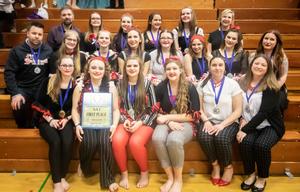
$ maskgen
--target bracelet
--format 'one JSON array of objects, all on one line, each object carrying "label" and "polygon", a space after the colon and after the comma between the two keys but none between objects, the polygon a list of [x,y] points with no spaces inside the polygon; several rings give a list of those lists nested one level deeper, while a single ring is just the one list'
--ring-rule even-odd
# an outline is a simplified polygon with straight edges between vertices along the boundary
[{"label": "bracelet", "polygon": [[48,123],[50,124],[53,119],[54,121],[54,118],[51,118]]},{"label": "bracelet", "polygon": [[76,123],[78,124],[75,124],[75,128],[78,126],[80,126],[80,123]]}]

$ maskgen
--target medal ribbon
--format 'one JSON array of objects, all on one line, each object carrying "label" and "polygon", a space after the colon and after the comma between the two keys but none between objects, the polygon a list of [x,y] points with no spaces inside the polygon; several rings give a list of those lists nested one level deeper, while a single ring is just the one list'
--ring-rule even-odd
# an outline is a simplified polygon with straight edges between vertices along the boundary
[{"label": "medal ribbon", "polygon": [[[106,57],[106,61],[108,61],[110,54],[108,49],[108,51]],[[98,53],[100,57],[102,57],[99,49],[98,52]]]},{"label": "medal ribbon", "polygon": [[64,99],[62,97],[62,93],[60,93],[59,98],[59,102],[61,110],[63,109],[63,105],[64,105],[68,97],[69,92],[72,80],[70,80],[68,84],[67,90],[65,94]]},{"label": "medal ribbon", "polygon": [[229,73],[231,73],[233,65],[234,58],[235,58],[234,52],[233,50],[232,55],[229,61],[226,50],[224,49],[225,58],[227,67],[228,67]]},{"label": "medal ribbon", "polygon": [[222,29],[220,27],[219,29],[221,36],[222,42],[224,39],[224,31],[220,30]]},{"label": "medal ribbon", "polygon": [[131,87],[133,86],[128,85],[128,95],[131,105],[134,106],[135,98],[137,89],[135,84],[134,86],[132,87],[134,87],[132,92],[132,88]]},{"label": "medal ribbon", "polygon": [[30,47],[31,51],[31,53],[33,57],[35,64],[36,65],[38,65],[38,61],[40,56],[41,46],[38,48],[38,52],[34,52],[33,48]]},{"label": "medal ribbon", "polygon": [[200,78],[202,76],[205,70],[205,62],[203,54],[201,60],[201,65],[199,61],[200,58],[196,58],[196,60],[200,73]]},{"label": "medal ribbon", "polygon": [[167,85],[168,90],[169,100],[172,105],[173,108],[175,108],[176,104],[176,96],[173,96],[172,92],[169,81]]},{"label": "medal ribbon", "polygon": [[150,29],[151,38],[152,36],[152,41],[156,48],[158,48],[158,42],[159,36],[159,32],[158,30],[157,35],[156,39],[155,39],[153,34],[151,30]]},{"label": "medal ribbon", "polygon": [[246,95],[247,104],[248,103],[249,104],[250,99],[256,90],[259,86],[261,84],[262,80],[254,87],[254,88],[251,92],[249,96],[248,95],[247,90],[245,95]]},{"label": "medal ribbon", "polygon": [[189,38],[186,34],[186,32],[187,31],[183,30],[185,43],[187,48],[189,47]]},{"label": "medal ribbon", "polygon": [[163,52],[161,50],[161,54],[162,64],[165,65],[165,59],[163,55]]},{"label": "medal ribbon", "polygon": [[223,87],[225,79],[225,76],[224,76],[221,82],[221,85],[218,93],[216,95],[216,92],[214,82],[212,79],[210,80],[214,94],[215,98],[215,104],[218,105],[220,97]]},{"label": "medal ribbon", "polygon": [[126,46],[127,41],[123,34],[121,36],[121,49],[123,50]]}]

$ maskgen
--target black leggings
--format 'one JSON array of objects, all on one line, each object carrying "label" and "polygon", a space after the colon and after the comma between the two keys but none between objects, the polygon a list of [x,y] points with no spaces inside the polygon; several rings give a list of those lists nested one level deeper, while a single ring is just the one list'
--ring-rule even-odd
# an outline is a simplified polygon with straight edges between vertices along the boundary
[{"label": "black leggings", "polygon": [[49,160],[53,183],[57,183],[62,181],[60,180],[65,177],[67,173],[71,158],[72,154],[73,139],[74,139],[73,133],[73,129],[74,125],[72,120],[70,120],[65,126],[65,128],[61,130],[58,130],[50,126],[49,123],[45,122],[39,124],[38,127],[40,131],[40,135],[46,140],[49,145]]}]

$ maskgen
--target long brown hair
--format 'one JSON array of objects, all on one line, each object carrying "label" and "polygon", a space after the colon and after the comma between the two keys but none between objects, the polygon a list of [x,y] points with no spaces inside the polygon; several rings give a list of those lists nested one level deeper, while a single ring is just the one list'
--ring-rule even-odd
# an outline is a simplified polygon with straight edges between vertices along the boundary
[{"label": "long brown hair", "polygon": [[195,34],[195,29],[197,25],[197,21],[195,12],[194,11],[191,6],[187,6],[185,7],[180,10],[180,14],[178,26],[178,35],[180,36],[182,32],[184,29],[184,24],[181,18],[182,12],[182,10],[186,9],[190,9],[191,11],[191,21],[189,23],[189,27],[190,33],[191,35]]},{"label": "long brown hair", "polygon": [[176,99],[177,100],[175,109],[177,113],[186,113],[188,110],[188,103],[190,102],[188,90],[189,88],[189,84],[187,80],[186,82],[186,76],[184,72],[183,65],[179,58],[177,57],[171,57],[166,60],[165,68],[165,72],[168,64],[173,63],[175,63],[179,68],[182,71],[179,78],[178,87],[178,93]]},{"label": "long brown hair", "polygon": [[274,61],[273,66],[274,72],[276,76],[276,78],[278,78],[282,75],[283,71],[283,66],[282,68],[284,56],[283,43],[281,35],[279,31],[277,30],[270,30],[264,33],[259,41],[257,51],[256,49],[256,54],[264,54],[263,41],[264,38],[266,34],[271,33],[275,35],[276,37],[276,44],[273,50],[272,51],[271,57],[274,57]]},{"label": "long brown hair", "polygon": [[205,38],[203,36],[199,35],[193,35],[190,41],[189,45],[188,49],[189,47],[189,51],[188,52],[193,59],[196,59],[196,55],[194,51],[193,52],[192,44],[195,39],[198,39],[201,43],[203,48],[202,49],[202,57],[205,57],[206,59],[206,45]]},{"label": "long brown hair", "polygon": [[91,79],[89,72],[89,68],[92,62],[92,61],[97,60],[98,60],[104,63],[105,69],[104,75],[102,79],[103,83],[105,81],[109,81],[110,79],[110,66],[108,62],[107,63],[106,59],[100,56],[98,57],[94,56],[90,58],[89,59],[86,64],[84,68],[84,78],[83,82],[88,84]]},{"label": "long brown hair", "polygon": [[[85,42],[89,42],[90,41],[89,38],[90,34],[94,34],[93,33],[97,35],[100,30],[101,30],[103,26],[102,17],[100,14],[101,13],[96,12],[92,12],[94,13],[91,13],[89,20],[89,25],[88,30],[85,35],[84,40]],[[91,25],[92,15],[95,14],[96,14],[100,16],[100,21],[101,23],[99,27],[98,31],[94,31],[93,28],[92,23]]]},{"label": "long brown hair", "polygon": [[225,41],[226,37],[230,32],[237,33],[238,39],[237,38],[237,43],[234,47],[234,51],[236,52],[240,50],[241,50],[242,46],[242,38],[243,40],[242,33],[239,31],[241,30],[235,29],[229,29],[226,33],[224,38],[220,46],[220,49],[225,49]]},{"label": "long brown hair", "polygon": [[[47,90],[47,95],[51,98],[53,102],[57,102],[58,101],[58,97],[61,91],[61,87],[60,85],[62,81],[61,72],[58,67],[56,70],[56,74],[52,75],[49,80]],[[68,55],[63,55],[65,56],[60,57],[58,61],[58,66],[61,65],[62,60],[67,58],[72,60],[74,62],[73,58],[72,57]],[[75,78],[76,76],[75,67],[74,70],[72,74],[72,78]]]},{"label": "long brown hair", "polygon": [[258,91],[262,91],[266,89],[267,88],[273,89],[277,91],[280,89],[279,85],[274,74],[272,65],[271,61],[266,55],[262,54],[257,54],[259,55],[255,55],[249,66],[249,68],[246,74],[242,80],[240,81],[240,85],[243,90],[246,91],[250,85],[251,82],[253,78],[252,67],[256,59],[261,58],[263,58],[267,63],[267,71],[263,78],[259,87],[258,86]]},{"label": "long brown hair", "polygon": [[[79,47],[80,41],[79,35],[76,31],[72,30],[67,30],[64,35],[61,46],[60,47],[58,52],[59,54],[59,58],[60,58],[66,55],[66,47],[65,42],[67,38],[73,35],[76,37],[77,41],[76,47],[74,49],[74,53],[72,54],[74,63],[74,67],[76,75],[79,76],[80,72],[81,72],[80,55],[80,45]],[[59,64],[58,62],[57,64]]]},{"label": "long brown hair", "polygon": [[126,64],[124,65],[123,72],[124,70],[123,78],[120,82],[119,87],[119,91],[120,97],[124,99],[125,100],[127,99],[128,89],[128,83],[129,79],[127,74],[126,71],[126,67],[129,60],[134,60],[138,61],[139,65],[139,70],[137,84],[136,83],[137,89],[137,93],[136,93],[134,109],[135,113],[139,114],[143,112],[146,106],[145,97],[145,88],[143,70],[143,63],[139,57],[135,56],[128,56],[130,57],[126,60]]},{"label": "long brown hair", "polygon": [[[175,56],[177,55],[177,51],[175,45],[174,35],[171,31],[167,30],[164,30],[159,34],[159,42],[160,40],[163,33],[169,33],[171,35],[173,42],[171,45],[170,50],[170,56]],[[160,63],[159,60],[161,57],[162,51],[162,47],[160,41],[158,44],[157,52],[157,56],[156,59],[157,63]]]}]

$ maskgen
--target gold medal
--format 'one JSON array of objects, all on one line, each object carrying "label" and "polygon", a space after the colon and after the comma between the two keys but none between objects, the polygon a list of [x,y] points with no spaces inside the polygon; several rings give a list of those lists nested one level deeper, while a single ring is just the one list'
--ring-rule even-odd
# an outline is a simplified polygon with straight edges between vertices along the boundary
[{"label": "gold medal", "polygon": [[174,109],[173,108],[170,112],[170,114],[177,114],[177,111]]},{"label": "gold medal", "polygon": [[65,118],[66,113],[64,112],[66,111],[60,110],[59,112],[59,116],[61,119]]}]

